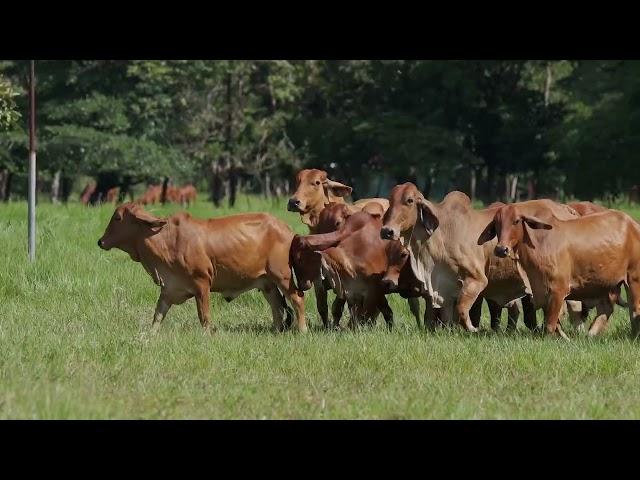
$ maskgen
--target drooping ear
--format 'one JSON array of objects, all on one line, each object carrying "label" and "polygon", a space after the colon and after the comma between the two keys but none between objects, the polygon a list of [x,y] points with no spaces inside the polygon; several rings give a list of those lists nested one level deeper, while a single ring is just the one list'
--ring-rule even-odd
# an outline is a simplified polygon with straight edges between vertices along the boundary
[{"label": "drooping ear", "polygon": [[382,218],[382,217],[384,213],[384,209],[382,205],[376,202],[368,202],[362,209],[363,212],[367,212],[368,213],[375,218]]},{"label": "drooping ear", "polygon": [[535,245],[531,236],[529,232],[528,233],[528,228],[549,230],[552,229],[552,226],[543,222],[537,218],[533,217],[522,216],[523,236],[523,243],[532,249],[535,249]]},{"label": "drooping ear", "polygon": [[495,225],[495,221],[492,220],[483,231],[480,235],[477,242],[478,246],[488,242],[497,236]]},{"label": "drooping ear", "polygon": [[423,225],[429,236],[431,236],[436,229],[437,229],[439,225],[439,221],[433,210],[431,205],[427,200],[422,199],[419,200],[417,205],[418,211],[418,218],[422,225]]},{"label": "drooping ear", "polygon": [[151,227],[162,227],[167,224],[167,220],[157,217],[147,212],[142,209],[138,208],[131,212],[138,223],[144,224]]},{"label": "drooping ear", "polygon": [[[335,197],[344,197],[350,195],[353,189],[351,187],[338,182],[333,181],[329,179],[327,179],[323,182],[323,186],[327,194],[331,194]],[[330,199],[332,198],[329,195],[326,196]]]},{"label": "drooping ear", "polygon": [[522,216],[522,220],[533,229],[543,229],[548,230],[552,229],[552,226],[544,222],[543,222],[535,217],[529,216]]}]

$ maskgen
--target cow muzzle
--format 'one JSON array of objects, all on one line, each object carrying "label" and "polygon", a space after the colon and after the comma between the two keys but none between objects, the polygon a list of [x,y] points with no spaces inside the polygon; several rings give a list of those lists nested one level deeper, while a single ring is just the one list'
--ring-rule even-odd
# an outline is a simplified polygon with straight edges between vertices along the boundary
[{"label": "cow muzzle", "polygon": [[294,197],[289,199],[287,206],[287,210],[291,212],[302,213],[302,209],[301,202],[300,200]]},{"label": "cow muzzle", "polygon": [[505,258],[509,256],[509,247],[501,245],[497,245],[494,251],[495,255],[501,258]]},{"label": "cow muzzle", "polygon": [[383,287],[386,291],[393,292],[397,290],[398,286],[398,285],[397,281],[387,277],[386,277],[381,280],[381,283]]},{"label": "cow muzzle", "polygon": [[398,239],[398,234],[393,228],[387,227],[382,227],[380,232],[380,236],[382,239],[389,240],[394,240]]},{"label": "cow muzzle", "polygon": [[109,249],[106,245],[103,239],[104,238],[100,238],[97,242],[98,246],[102,249],[105,250],[109,250]]}]

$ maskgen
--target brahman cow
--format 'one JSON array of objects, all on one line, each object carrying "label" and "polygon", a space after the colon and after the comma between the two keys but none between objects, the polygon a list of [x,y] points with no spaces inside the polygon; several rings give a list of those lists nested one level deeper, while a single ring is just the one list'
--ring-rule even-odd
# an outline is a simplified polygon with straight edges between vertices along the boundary
[{"label": "brahman cow", "polygon": [[[444,323],[452,323],[453,305],[464,328],[475,333],[478,328],[471,323],[470,310],[480,296],[492,300],[501,306],[523,297],[528,293],[514,262],[496,257],[488,245],[478,245],[478,237],[495,214],[496,208],[480,210],[472,209],[469,197],[463,193],[455,191],[448,194],[441,203],[435,204],[425,199],[413,183],[395,186],[390,195],[390,206],[384,217],[384,224],[380,231],[381,237],[387,239],[400,239],[410,252],[411,267],[430,295],[434,308],[440,308]],[[577,216],[576,212],[567,207],[548,200],[533,200],[522,204],[533,211],[543,206],[555,215]],[[525,316],[525,322],[529,328],[535,328],[535,312],[531,309]],[[429,328],[434,326],[434,319],[427,319]]]},{"label": "brahman cow", "polygon": [[[288,211],[299,213],[303,223],[308,226],[310,234],[316,235],[321,213],[329,203],[346,204],[350,214],[360,210],[366,205],[374,202],[382,206],[384,211],[388,206],[388,200],[382,198],[362,199],[352,204],[347,205],[344,199],[352,193],[352,187],[343,184],[329,179],[326,171],[315,169],[302,169],[296,176],[296,190],[288,202],[287,207]],[[325,327],[330,328],[327,301],[327,287],[319,276],[313,281],[316,297],[316,301],[318,312]],[[344,303],[339,301],[336,306],[335,301],[331,311],[341,313]]]},{"label": "brahman cow", "polygon": [[184,211],[166,218],[155,217],[134,203],[126,203],[116,209],[104,234],[97,242],[101,249],[108,250],[115,247],[128,253],[132,260],[140,262],[161,290],[155,312],[153,323],[158,326],[171,306],[195,297],[199,320],[204,328],[210,327],[209,292],[220,292],[226,300],[230,301],[243,292],[256,288],[260,290],[271,306],[274,326],[278,330],[283,330],[283,315],[287,312],[287,324],[292,318],[283,295],[290,301],[295,311],[300,332],[307,331],[302,293],[296,288],[289,263],[289,251],[294,234],[285,223],[266,213],[250,213],[203,220],[194,218]]},{"label": "brahman cow", "polygon": [[570,220],[559,220],[554,218],[544,221],[522,211],[518,205],[508,205],[498,209],[478,240],[481,244],[497,238],[498,242],[495,248],[495,255],[500,258],[510,258],[516,261],[522,276],[533,296],[534,305],[544,309],[546,331],[550,334],[558,333],[567,339],[559,324],[560,311],[565,300],[609,300],[599,302],[599,313],[589,330],[589,335],[595,335],[605,328],[620,294],[620,287],[624,284],[628,293],[632,332],[636,337],[640,330],[640,226],[630,217],[621,211],[609,210]]}]

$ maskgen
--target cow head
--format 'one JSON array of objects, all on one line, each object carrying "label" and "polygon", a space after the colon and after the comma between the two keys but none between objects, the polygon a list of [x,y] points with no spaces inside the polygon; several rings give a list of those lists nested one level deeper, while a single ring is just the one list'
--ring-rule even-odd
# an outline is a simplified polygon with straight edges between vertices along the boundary
[{"label": "cow head", "polygon": [[381,238],[391,240],[397,240],[404,234],[413,230],[418,223],[422,225],[426,231],[427,236],[430,237],[439,225],[439,221],[434,212],[432,204],[428,202],[413,183],[407,183],[394,187],[389,198],[390,205],[383,218],[383,224],[380,234]]},{"label": "cow head", "polygon": [[493,219],[482,232],[478,240],[478,244],[481,245],[497,237],[498,241],[494,251],[495,255],[502,258],[511,257],[513,258],[519,246],[523,244],[531,248],[536,248],[529,233],[528,229],[543,229],[547,230],[552,229],[552,226],[534,217],[521,214],[516,205],[506,205],[497,209]]},{"label": "cow head", "polygon": [[98,246],[104,250],[109,250],[114,247],[124,250],[138,238],[143,237],[147,237],[155,234],[166,225],[167,220],[159,218],[145,211],[139,205],[132,203],[127,203],[118,207],[115,211],[103,235],[98,241]]},{"label": "cow head", "polygon": [[298,289],[305,291],[310,289],[314,280],[320,275],[321,261],[321,256],[309,243],[307,239],[303,236],[295,235],[290,248],[289,257],[289,263],[294,272]]},{"label": "cow head", "polygon": [[289,211],[304,214],[314,211],[320,211],[328,203],[337,199],[350,195],[352,191],[352,187],[328,179],[326,171],[314,169],[306,169],[299,172],[296,177],[296,190],[293,196],[289,199],[287,208]]},{"label": "cow head", "polygon": [[387,259],[387,269],[381,281],[386,290],[392,292],[397,290],[399,283],[401,272],[405,266],[410,255],[408,250],[398,241],[389,241],[385,247]]},{"label": "cow head", "polygon": [[338,230],[343,227],[348,218],[351,216],[351,211],[346,204],[330,202],[322,211],[321,210],[315,232],[319,234],[328,233]]}]

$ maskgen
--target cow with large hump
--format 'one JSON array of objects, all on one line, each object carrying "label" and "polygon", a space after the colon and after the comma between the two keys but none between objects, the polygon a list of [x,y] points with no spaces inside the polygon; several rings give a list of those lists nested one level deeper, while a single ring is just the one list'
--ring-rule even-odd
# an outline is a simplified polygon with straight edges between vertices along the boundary
[{"label": "cow with large hump", "polygon": [[[310,234],[320,233],[318,228],[322,211],[331,203],[344,204],[349,214],[359,211],[367,205],[372,203],[379,204],[385,211],[388,206],[388,200],[383,198],[361,199],[352,204],[347,204],[344,199],[351,195],[352,187],[330,179],[326,171],[317,169],[303,169],[296,174],[296,190],[288,202],[287,209],[292,212],[299,213],[302,221],[309,229]],[[317,310],[325,327],[330,328],[328,313],[327,294],[329,287],[322,279],[318,269],[318,276],[313,282],[316,298]],[[339,317],[334,316],[334,323],[339,322],[345,300],[337,298],[332,306],[332,311]]]},{"label": "cow with large hump", "polygon": [[500,258],[511,258],[517,262],[524,279],[532,293],[535,305],[544,309],[546,331],[550,334],[559,334],[566,338],[559,324],[559,314],[565,299],[576,300],[598,300],[604,297],[608,298],[606,310],[599,313],[589,330],[589,335],[596,335],[607,326],[614,304],[618,301],[621,286],[625,285],[628,295],[632,334],[635,338],[640,332],[640,226],[625,213],[613,210],[588,215],[570,220],[553,219],[546,221],[523,212],[518,205],[507,205],[498,210],[479,238],[479,242],[492,242],[496,237],[495,255]]},{"label": "cow with large hump", "polygon": [[[393,314],[384,295],[391,293],[397,293],[416,302],[409,302],[412,312],[419,323],[419,314],[417,298],[423,294],[408,265],[389,274],[388,269],[389,259],[399,258],[406,260],[408,253],[399,242],[380,240],[378,233],[381,226],[382,209],[369,207],[347,217],[339,230],[328,233],[294,237],[291,250],[291,261],[300,289],[308,289],[317,275],[317,271],[320,267],[339,298],[348,301],[351,317],[351,327],[364,321],[370,322],[382,313],[389,328],[393,325]],[[322,217],[332,210],[340,212],[344,206],[333,204],[322,212]]]},{"label": "cow with large hump", "polygon": [[[380,232],[381,237],[387,239],[400,239],[410,252],[411,267],[428,292],[435,308],[442,308],[443,323],[450,323],[454,304],[455,312],[466,331],[476,332],[478,328],[471,323],[470,310],[480,296],[492,300],[501,306],[517,299],[525,297],[528,292],[513,261],[496,258],[489,245],[478,245],[477,240],[484,229],[494,216],[495,209],[473,210],[468,196],[461,192],[451,192],[438,205],[426,200],[414,184],[406,183],[393,188],[390,198],[390,206],[384,217],[384,224]],[[553,214],[578,216],[575,212],[567,207],[548,200],[534,200],[526,203],[526,208],[533,210],[546,206]],[[535,329],[535,311],[530,308],[529,315],[525,314],[525,323],[531,329]],[[428,319],[429,327],[433,327],[433,319]]]},{"label": "cow with large hump", "polygon": [[[183,211],[164,219],[153,215],[133,203],[126,203],[116,209],[98,245],[105,250],[117,248],[129,254],[132,260],[139,262],[161,289],[152,324],[158,328],[170,307],[195,297],[199,319],[204,329],[211,329],[209,305],[209,292],[220,292],[228,302],[247,290],[259,289],[271,307],[275,330],[282,330],[292,322],[291,309],[286,305],[285,296],[295,310],[298,331],[307,332],[304,312],[303,293],[296,288],[289,263],[289,251],[294,234],[284,222],[266,213],[248,213],[204,220],[195,218]],[[286,325],[283,319],[286,313]]]}]

